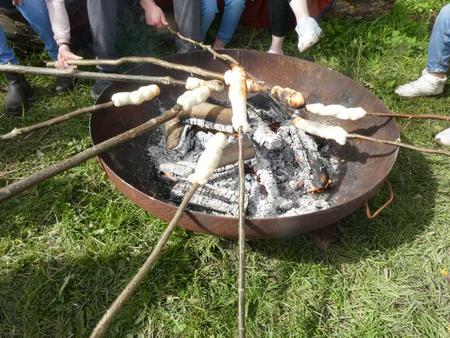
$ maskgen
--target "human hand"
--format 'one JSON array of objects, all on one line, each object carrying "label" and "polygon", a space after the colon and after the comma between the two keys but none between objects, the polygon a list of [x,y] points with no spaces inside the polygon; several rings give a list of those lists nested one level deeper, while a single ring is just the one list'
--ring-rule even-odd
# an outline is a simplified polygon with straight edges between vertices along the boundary
[{"label": "human hand", "polygon": [[165,17],[164,13],[159,6],[158,6],[151,0],[147,1],[145,0],[141,0],[141,5],[144,10],[147,25],[156,27],[157,28],[161,28],[167,25],[168,25],[168,23]]},{"label": "human hand", "polygon": [[12,0],[12,4],[15,6],[21,5],[23,2],[23,0]]},{"label": "human hand", "polygon": [[74,60],[80,60],[83,58],[71,52],[70,47],[65,44],[61,44],[58,50],[58,59],[55,67],[59,69],[75,69],[76,67],[77,66],[72,66],[68,64],[67,65],[67,61]]}]

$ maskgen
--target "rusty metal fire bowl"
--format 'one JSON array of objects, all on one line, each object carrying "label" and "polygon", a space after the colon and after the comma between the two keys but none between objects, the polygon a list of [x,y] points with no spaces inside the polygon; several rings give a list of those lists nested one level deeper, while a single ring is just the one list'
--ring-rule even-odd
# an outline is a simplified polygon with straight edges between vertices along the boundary
[{"label": "rusty metal fire bowl", "polygon": [[[247,220],[246,237],[250,239],[279,237],[316,230],[330,225],[354,212],[375,195],[388,176],[396,160],[397,149],[393,146],[355,140],[351,140],[348,145],[342,146],[332,143],[333,155],[339,158],[342,164],[340,179],[330,188],[330,198],[333,202],[331,207],[302,215],[266,218],[255,218]],[[253,51],[235,50],[226,51],[239,60],[253,76],[269,85],[278,85],[295,89],[303,93],[307,102],[320,102],[326,104],[341,104],[348,107],[361,106],[369,112],[388,112],[386,106],[373,94],[346,76],[322,66],[296,58]],[[135,203],[153,215],[169,222],[176,211],[177,206],[163,198],[149,172],[148,158],[146,154],[148,134],[137,138],[99,157],[100,162],[107,175],[116,187]],[[161,103],[170,108],[184,89],[180,87],[168,86],[161,86],[161,94],[158,100],[146,103],[140,106],[113,107],[93,114],[90,122],[92,141],[96,144],[138,125],[159,114],[159,108]],[[229,238],[237,238],[238,222],[236,218],[215,215],[192,211],[187,211],[179,223],[182,228],[197,232],[202,232]],[[341,126],[349,132],[355,132],[380,139],[395,140],[400,136],[394,119],[368,116],[358,121],[346,121],[330,120],[329,123]],[[209,53],[200,51],[170,56],[163,59],[177,63],[196,66],[223,73],[227,68],[225,64],[212,58]],[[187,78],[188,74],[151,65],[143,65],[132,69],[131,74],[162,76],[169,76],[183,80]],[[98,103],[109,101],[114,92],[133,90],[143,84],[131,83],[113,83],[99,98]]]}]

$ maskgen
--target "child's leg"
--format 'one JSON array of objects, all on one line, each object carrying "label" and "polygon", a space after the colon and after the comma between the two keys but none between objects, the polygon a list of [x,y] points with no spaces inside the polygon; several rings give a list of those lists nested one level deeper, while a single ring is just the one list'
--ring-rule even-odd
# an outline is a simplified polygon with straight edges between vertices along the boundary
[{"label": "child's leg", "polygon": [[230,42],[240,20],[243,11],[245,7],[245,0],[225,0],[224,14],[223,15],[219,31],[217,37],[223,45],[223,46]]},{"label": "child's leg", "polygon": [[269,7],[271,27],[272,36],[272,40],[270,48],[268,52],[273,53],[279,54],[283,54],[282,46],[283,46],[284,39],[288,31],[289,19],[290,15],[289,0],[269,0]]},{"label": "child's leg", "polygon": [[209,29],[214,19],[217,12],[217,2],[214,0],[202,0],[201,3],[201,31],[202,39],[204,40]]}]

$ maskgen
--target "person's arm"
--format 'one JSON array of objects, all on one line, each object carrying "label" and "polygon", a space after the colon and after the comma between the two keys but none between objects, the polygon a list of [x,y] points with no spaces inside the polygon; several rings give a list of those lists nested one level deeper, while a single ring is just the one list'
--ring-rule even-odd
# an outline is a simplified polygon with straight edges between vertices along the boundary
[{"label": "person's arm", "polygon": [[72,53],[69,45],[70,41],[70,24],[69,19],[65,5],[64,0],[46,0],[49,16],[53,31],[55,40],[59,46],[58,51],[58,60],[56,66],[58,68],[70,68],[65,61],[72,60],[77,60],[82,58]]},{"label": "person's arm", "polygon": [[146,21],[147,25],[154,26],[158,28],[168,25],[168,23],[165,17],[164,13],[159,6],[157,6],[155,2],[152,0],[140,0],[140,4],[143,9],[144,9]]}]

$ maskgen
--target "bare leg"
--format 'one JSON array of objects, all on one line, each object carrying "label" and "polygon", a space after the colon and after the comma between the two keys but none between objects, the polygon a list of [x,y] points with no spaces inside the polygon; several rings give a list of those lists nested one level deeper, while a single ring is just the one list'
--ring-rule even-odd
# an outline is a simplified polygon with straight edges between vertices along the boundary
[{"label": "bare leg", "polygon": [[278,54],[282,55],[283,54],[283,50],[282,48],[285,37],[280,37],[272,35],[272,39],[270,48],[268,51],[268,53]]},{"label": "bare leg", "polygon": [[309,11],[308,8],[308,1],[306,0],[291,0],[289,4],[293,11],[297,22],[302,18],[305,17],[310,17]]}]

